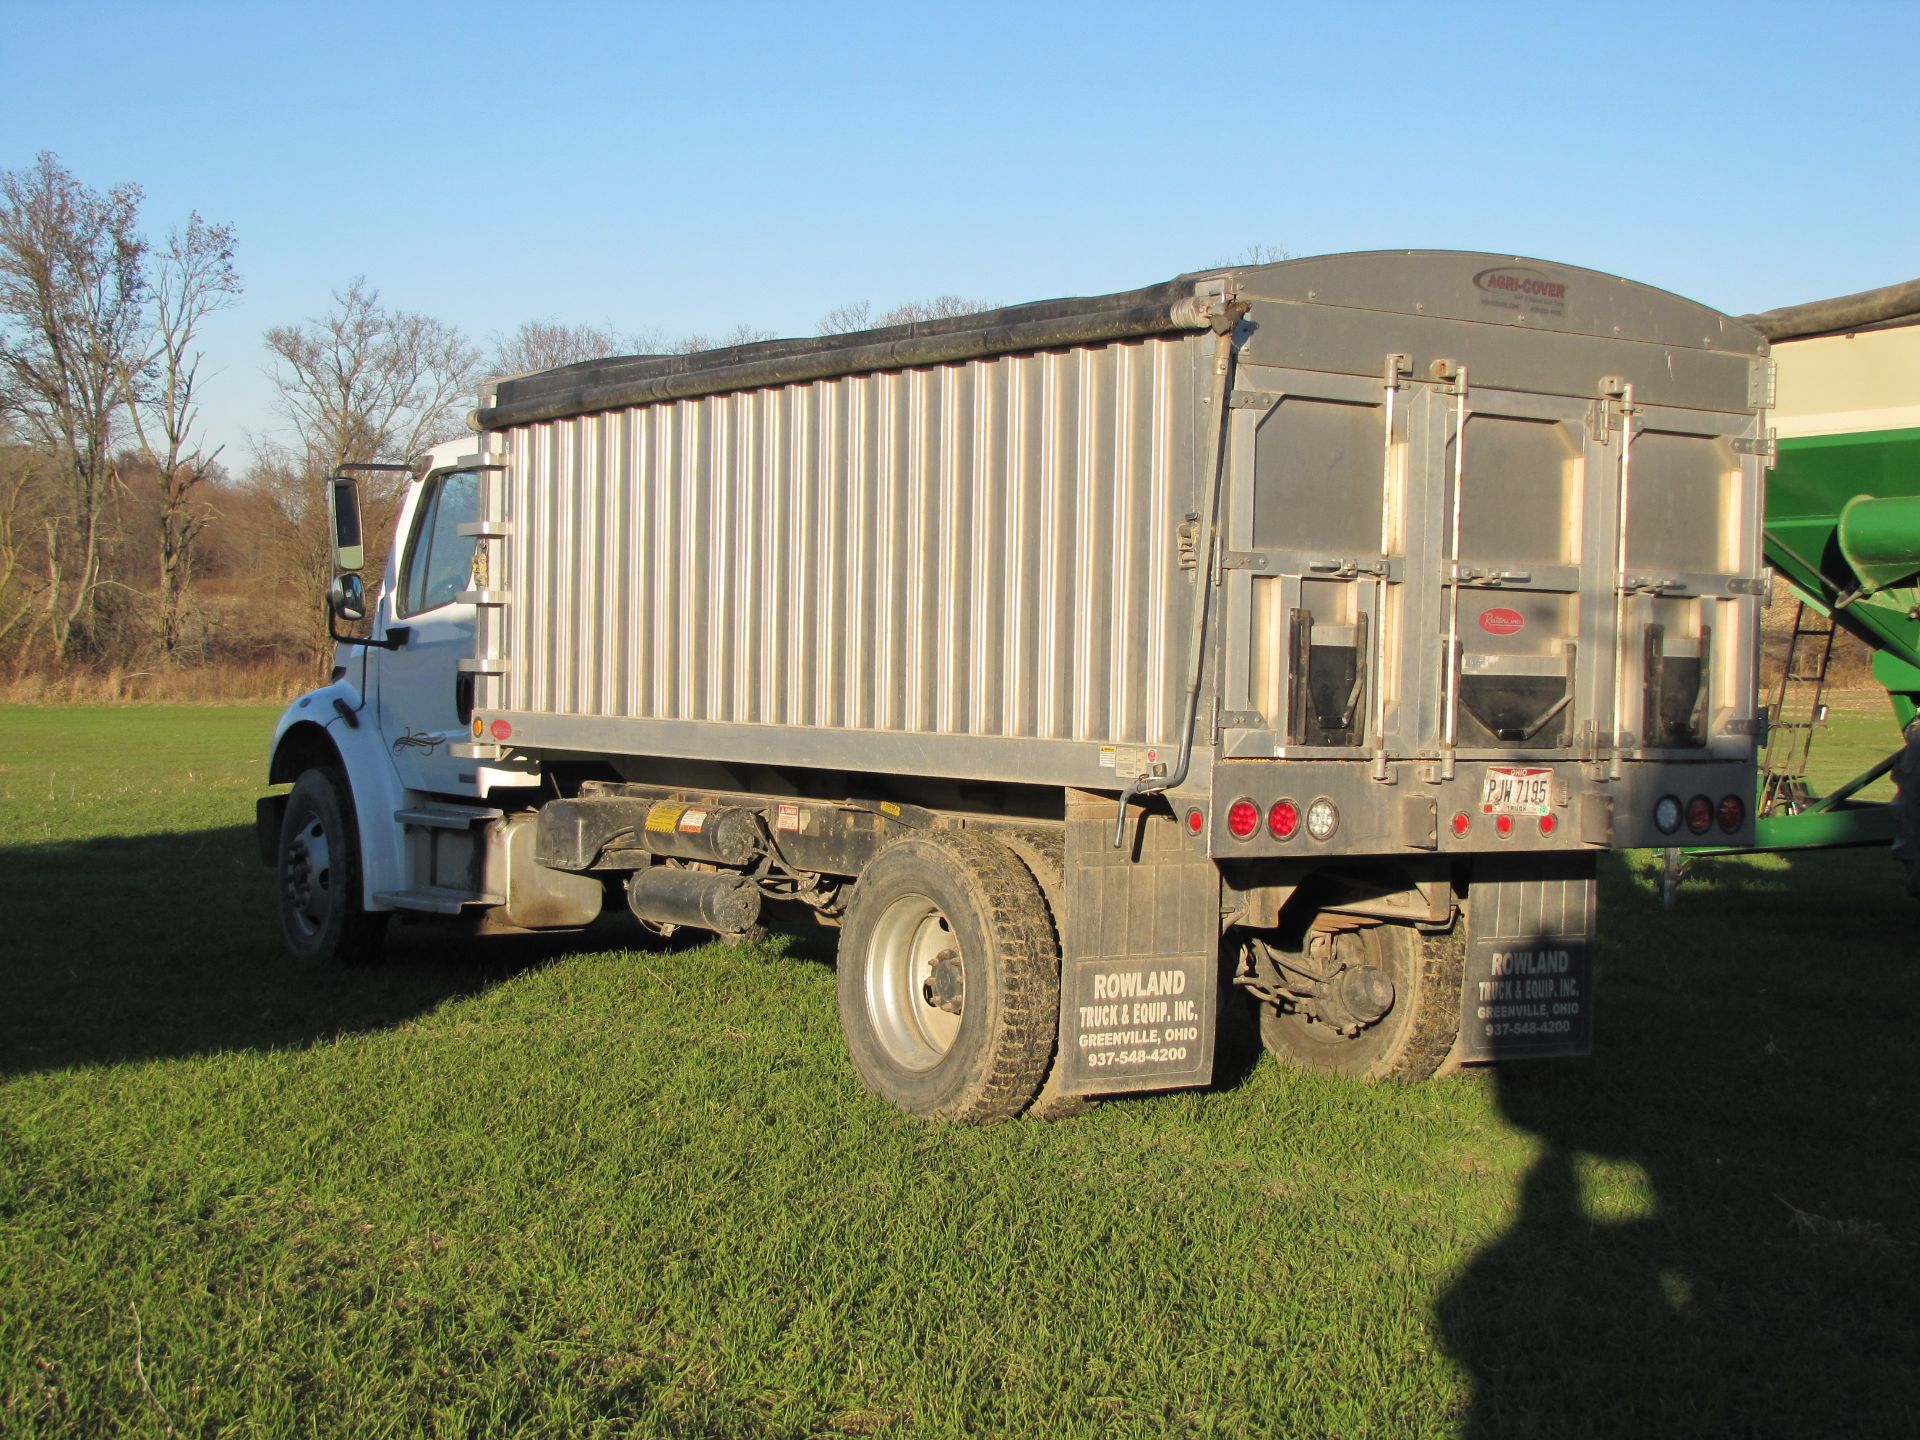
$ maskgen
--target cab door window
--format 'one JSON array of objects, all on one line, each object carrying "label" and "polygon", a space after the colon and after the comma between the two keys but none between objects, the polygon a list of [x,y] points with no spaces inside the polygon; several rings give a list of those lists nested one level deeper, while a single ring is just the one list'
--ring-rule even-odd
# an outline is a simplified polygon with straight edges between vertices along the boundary
[{"label": "cab door window", "polygon": [[450,603],[469,586],[476,538],[458,534],[458,527],[479,520],[479,473],[475,471],[446,472],[429,480],[429,491],[421,503],[401,568],[399,588],[401,615],[412,615]]}]

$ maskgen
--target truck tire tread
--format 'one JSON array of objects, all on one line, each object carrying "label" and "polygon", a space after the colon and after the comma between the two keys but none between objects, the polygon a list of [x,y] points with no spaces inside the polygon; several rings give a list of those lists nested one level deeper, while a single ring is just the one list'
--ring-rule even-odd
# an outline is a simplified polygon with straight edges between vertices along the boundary
[{"label": "truck tire tread", "polygon": [[[1039,1090],[1052,1055],[1058,1023],[1058,960],[1044,901],[1038,883],[1007,848],[982,835],[937,830],[909,836],[883,849],[856,885],[842,936],[840,999],[842,1024],[857,1071],[868,1088],[919,1115],[968,1123],[988,1123],[1018,1116]],[[888,897],[875,886],[890,879],[896,870],[937,874],[928,889],[955,882],[978,909],[992,954],[979,956],[979,968],[993,982],[976,1064],[929,1099],[906,1094],[895,1084],[866,1027],[863,957],[857,953],[875,916],[867,913]]]}]

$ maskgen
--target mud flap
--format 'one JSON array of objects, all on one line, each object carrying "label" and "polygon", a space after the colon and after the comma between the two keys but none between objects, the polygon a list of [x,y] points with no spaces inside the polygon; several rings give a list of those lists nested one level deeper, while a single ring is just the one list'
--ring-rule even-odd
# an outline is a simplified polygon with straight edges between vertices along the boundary
[{"label": "mud flap", "polygon": [[1477,861],[1471,880],[1467,908],[1467,946],[1459,1037],[1452,1059],[1469,1063],[1533,1057],[1561,1057],[1589,1055],[1592,1044],[1592,953],[1596,907],[1596,862],[1592,856],[1544,856]]},{"label": "mud flap", "polygon": [[1114,797],[1069,789],[1067,796],[1059,1062],[1062,1094],[1082,1095],[1195,1086],[1211,1082],[1220,977],[1220,878],[1216,864],[1185,836],[1163,802],[1130,808],[1126,847],[1113,848]]}]

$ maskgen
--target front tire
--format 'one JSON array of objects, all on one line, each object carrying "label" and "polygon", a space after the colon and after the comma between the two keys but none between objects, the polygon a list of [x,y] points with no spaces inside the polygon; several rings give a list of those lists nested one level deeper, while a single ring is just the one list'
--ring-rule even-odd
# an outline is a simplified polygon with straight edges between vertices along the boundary
[{"label": "front tire", "polygon": [[1058,1023],[1058,954],[1041,891],[1029,871],[1002,846],[977,834],[925,831],[897,841],[879,853],[858,879],[838,946],[838,1001],[841,1026],[855,1071],[868,1090],[913,1115],[978,1123],[1018,1116],[1039,1090],[1051,1059]]},{"label": "front tire", "polygon": [[290,794],[281,826],[277,872],[281,928],[288,953],[302,961],[337,962],[370,958],[381,949],[387,915],[364,910],[358,835],[354,809],[344,773],[335,766],[303,771]]}]

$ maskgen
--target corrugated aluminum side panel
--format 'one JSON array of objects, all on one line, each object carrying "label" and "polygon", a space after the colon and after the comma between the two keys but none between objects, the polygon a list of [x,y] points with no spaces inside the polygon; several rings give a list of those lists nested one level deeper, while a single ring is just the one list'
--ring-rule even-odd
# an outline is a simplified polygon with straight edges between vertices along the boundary
[{"label": "corrugated aluminum side panel", "polygon": [[508,663],[484,705],[514,713],[1105,742],[1176,741],[1191,577],[1179,569],[1173,530],[1197,503],[1196,340],[1137,341],[743,392],[529,425],[510,432],[488,513],[511,522],[501,580],[511,597],[492,640]]}]

